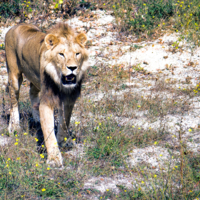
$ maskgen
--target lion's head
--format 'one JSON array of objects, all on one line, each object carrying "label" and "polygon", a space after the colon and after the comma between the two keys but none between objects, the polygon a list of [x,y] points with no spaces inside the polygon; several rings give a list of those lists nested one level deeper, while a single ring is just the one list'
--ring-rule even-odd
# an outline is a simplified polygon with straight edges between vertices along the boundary
[{"label": "lion's head", "polygon": [[55,83],[59,85],[60,88],[65,90],[72,89],[78,84],[87,68],[83,66],[83,62],[88,59],[88,52],[84,47],[87,40],[85,33],[76,34],[67,24],[61,23],[49,30],[49,31],[44,40],[47,49],[44,55],[45,64],[44,71],[53,79]]}]

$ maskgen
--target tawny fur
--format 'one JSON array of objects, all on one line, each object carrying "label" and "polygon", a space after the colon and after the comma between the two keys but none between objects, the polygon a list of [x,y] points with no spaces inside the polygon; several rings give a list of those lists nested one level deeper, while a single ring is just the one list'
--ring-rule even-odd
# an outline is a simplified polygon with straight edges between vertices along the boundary
[{"label": "tawny fur", "polygon": [[57,24],[47,31],[47,33],[49,33],[60,36],[60,37],[64,37],[68,38],[70,36],[74,36],[75,33],[74,32],[70,26],[68,24],[64,23],[59,23]]},{"label": "tawny fur", "polygon": [[[83,47],[88,39],[84,33],[76,34],[71,27],[64,23],[59,23],[45,33],[41,32],[38,28],[33,25],[23,24],[18,25],[11,28],[6,35],[5,40],[6,59],[7,63],[9,93],[11,98],[11,105],[10,120],[8,129],[10,133],[20,128],[18,104],[20,86],[22,82],[22,73],[24,73],[27,79],[31,82],[30,86],[30,95],[34,116],[36,121],[40,120],[46,146],[48,155],[47,163],[51,164],[53,166],[62,166],[63,164],[62,157],[57,144],[62,144],[67,132],[73,107],[76,100],[80,94],[82,80],[87,67],[83,67],[83,62],[87,60],[88,56],[87,50]],[[55,137],[54,128],[54,118],[53,113],[56,106],[59,110],[60,116],[59,115],[60,125],[59,123],[57,138]]]}]

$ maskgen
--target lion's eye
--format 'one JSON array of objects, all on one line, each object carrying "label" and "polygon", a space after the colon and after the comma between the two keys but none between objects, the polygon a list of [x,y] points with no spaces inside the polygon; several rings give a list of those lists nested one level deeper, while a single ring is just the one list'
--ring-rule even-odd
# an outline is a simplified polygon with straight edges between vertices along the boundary
[{"label": "lion's eye", "polygon": [[63,53],[59,53],[60,56],[64,57],[64,54]]},{"label": "lion's eye", "polygon": [[76,53],[76,56],[80,55],[80,53]]}]

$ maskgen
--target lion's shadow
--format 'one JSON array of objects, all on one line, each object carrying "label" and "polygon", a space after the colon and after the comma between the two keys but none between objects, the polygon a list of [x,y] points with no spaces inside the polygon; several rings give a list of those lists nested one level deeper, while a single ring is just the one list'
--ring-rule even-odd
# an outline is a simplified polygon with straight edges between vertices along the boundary
[{"label": "lion's shadow", "polygon": [[[43,147],[43,144],[45,147],[45,144],[42,130],[40,122],[35,122],[33,118],[33,116],[31,112],[27,111],[28,112],[20,112],[20,125],[22,129],[22,131],[28,129],[29,134],[36,137],[37,139],[37,148],[39,152],[46,152],[46,148]],[[55,111],[54,124],[54,131],[56,136],[57,136],[58,124],[57,115],[57,111]],[[10,114],[6,113],[4,113],[0,116],[5,120],[6,120],[7,125],[9,124],[10,116]],[[68,132],[68,137],[74,138],[78,139],[77,138],[71,126]],[[73,146],[74,145],[70,143],[66,143],[65,150],[70,150]]]}]

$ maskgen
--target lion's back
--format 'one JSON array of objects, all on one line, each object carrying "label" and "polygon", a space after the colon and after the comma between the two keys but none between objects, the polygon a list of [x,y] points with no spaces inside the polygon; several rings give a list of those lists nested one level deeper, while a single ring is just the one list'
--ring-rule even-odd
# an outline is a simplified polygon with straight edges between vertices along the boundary
[{"label": "lion's back", "polygon": [[[46,34],[41,32],[36,26],[29,24],[20,24],[11,28],[6,35],[5,40],[5,46],[7,61],[7,67],[9,68],[15,66],[11,63],[16,61],[17,59],[18,67],[19,71],[23,71],[23,72],[30,81],[38,85],[39,88],[40,74],[40,57],[41,47],[43,43],[44,38]],[[11,70],[15,71],[17,70],[15,69],[9,69]]]},{"label": "lion's back", "polygon": [[7,33],[5,37],[5,44],[9,46],[9,48],[11,47],[15,47],[20,44],[23,45],[23,41],[25,42],[28,38],[33,36],[36,33],[41,31],[35,26],[30,24],[18,24],[20,25],[13,26]]}]

